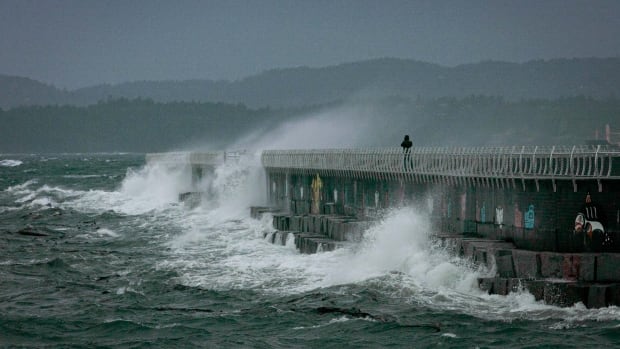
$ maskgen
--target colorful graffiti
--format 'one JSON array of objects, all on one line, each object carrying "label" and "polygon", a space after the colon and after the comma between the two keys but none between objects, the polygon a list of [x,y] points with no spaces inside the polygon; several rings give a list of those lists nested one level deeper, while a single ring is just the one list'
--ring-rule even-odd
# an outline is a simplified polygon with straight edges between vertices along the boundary
[{"label": "colorful graffiti", "polygon": [[[606,231],[605,226],[606,222],[604,210],[594,202],[589,192],[586,195],[585,203],[580,209],[575,219],[575,226],[574,233],[580,235],[583,233],[583,243],[586,251],[598,251],[607,249],[614,244],[613,239],[613,233]],[[619,218],[619,214],[617,211],[616,220],[617,222]]]},{"label": "colorful graffiti", "polygon": [[523,226],[523,214],[519,207],[519,203],[515,203],[514,216],[514,226],[517,228],[522,228]]},{"label": "colorful graffiti", "polygon": [[320,196],[323,185],[321,178],[320,178],[318,172],[314,178],[313,178],[311,186],[312,190],[312,201],[311,212],[314,214],[318,214],[320,211]]},{"label": "colorful graffiti", "polygon": [[535,213],[534,206],[535,205],[531,204],[528,207],[528,209],[525,214],[524,223],[524,227],[527,229],[534,229],[535,223]]}]

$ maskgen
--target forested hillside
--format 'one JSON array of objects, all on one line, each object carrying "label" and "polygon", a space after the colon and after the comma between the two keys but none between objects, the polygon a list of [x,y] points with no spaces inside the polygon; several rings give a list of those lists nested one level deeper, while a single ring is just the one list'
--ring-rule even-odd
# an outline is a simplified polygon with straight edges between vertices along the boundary
[{"label": "forested hillside", "polygon": [[295,107],[327,103],[347,99],[379,98],[389,96],[412,98],[466,97],[472,95],[500,96],[508,100],[545,98],[550,99],[578,96],[601,98],[620,96],[620,58],[599,58],[540,60],[523,63],[487,62],[449,67],[411,60],[387,58],[317,68],[302,67],[272,70],[237,81],[192,80],[188,81],[152,81],[130,82],[114,85],[100,85],[68,91],[22,78],[0,76],[0,108],[6,109],[22,105],[37,105],[58,104],[87,105],[111,98],[150,98],[159,102],[183,101],[241,103],[251,108],[270,107]]},{"label": "forested hillside", "polygon": [[[620,100],[612,98],[602,100],[582,97],[576,97],[553,100],[532,100],[510,101],[497,97],[471,96],[464,98],[445,97],[430,99],[416,99],[393,97],[355,102],[337,102],[332,104],[295,109],[253,109],[237,104],[185,102],[161,103],[146,99],[113,99],[84,107],[68,106],[22,107],[0,112],[0,153],[33,152],[151,152],[181,149],[225,149],[243,137],[258,130],[277,130],[270,137],[287,137],[277,127],[285,122],[293,123],[297,132],[309,133],[315,147],[320,148],[328,141],[323,134],[333,130],[336,120],[346,120],[338,125],[337,136],[345,138],[352,133],[362,133],[361,141],[346,143],[349,147],[370,146],[398,146],[404,132],[411,135],[415,145],[428,146],[519,145],[583,144],[586,140],[593,139],[597,128],[601,133],[606,123],[616,128],[620,116]],[[294,124],[298,120],[318,119],[318,128],[306,129],[307,123]],[[296,147],[294,142],[288,147]]]}]

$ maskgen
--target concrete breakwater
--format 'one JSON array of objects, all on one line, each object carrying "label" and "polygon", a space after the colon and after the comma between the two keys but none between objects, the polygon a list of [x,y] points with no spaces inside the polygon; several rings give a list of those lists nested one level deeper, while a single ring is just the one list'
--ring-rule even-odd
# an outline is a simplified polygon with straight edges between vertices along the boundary
[{"label": "concrete breakwater", "polygon": [[620,305],[620,269],[620,253],[567,253],[545,252],[518,249],[510,242],[448,234],[436,236],[446,248],[455,254],[471,260],[476,264],[483,265],[494,272],[493,276],[478,279],[478,284],[481,289],[491,294],[506,295],[522,288],[533,294],[536,300],[543,300],[547,304],[562,306],[571,306],[579,302],[590,308],[597,308],[613,305]]},{"label": "concrete breakwater", "polygon": [[[394,207],[417,206],[428,212],[432,230],[445,247],[492,270],[494,275],[479,280],[479,286],[491,294],[506,294],[520,287],[525,288],[537,298],[551,304],[566,306],[582,301],[588,308],[620,304],[620,189],[620,150],[615,147],[524,147],[502,148],[414,148],[409,152],[391,148],[386,149],[272,150],[262,152],[261,162],[264,169],[268,205],[275,208],[256,207],[251,210],[255,218],[266,212],[272,213],[274,231],[264,235],[272,243],[295,245],[302,254],[328,251],[359,241],[381,212]],[[218,152],[206,154],[168,157],[157,154],[150,161],[191,167],[193,184],[199,183],[223,162],[244,160],[237,153]],[[194,185],[192,191],[180,195],[180,200],[199,198],[210,189]]]},{"label": "concrete breakwater", "polygon": [[264,234],[264,237],[272,243],[283,245],[294,242],[297,249],[302,253],[308,254],[326,251],[332,251],[346,244],[360,241],[364,231],[368,229],[373,222],[372,220],[360,220],[350,216],[330,214],[312,215],[292,215],[280,212],[272,209],[261,207],[253,207],[251,210],[252,217],[260,219],[263,213],[269,213],[272,215],[273,227],[277,231]]},{"label": "concrete breakwater", "polygon": [[[531,293],[537,300],[541,300],[548,304],[560,306],[571,306],[580,302],[590,308],[597,308],[613,305],[620,305],[620,270],[616,266],[620,265],[620,253],[563,253],[534,251],[519,249],[511,242],[458,234],[446,234],[438,233],[431,236],[442,246],[455,255],[468,259],[475,265],[483,266],[494,275],[477,279],[480,289],[491,294],[504,295],[524,289]],[[272,243],[282,245],[293,244],[302,253],[307,254],[331,251],[349,244],[359,242],[363,237],[364,233],[376,220],[359,220],[352,216],[331,214],[307,215],[290,214],[266,207],[252,207],[252,217],[259,219],[266,213],[271,214],[274,232],[265,233],[264,238]]]}]

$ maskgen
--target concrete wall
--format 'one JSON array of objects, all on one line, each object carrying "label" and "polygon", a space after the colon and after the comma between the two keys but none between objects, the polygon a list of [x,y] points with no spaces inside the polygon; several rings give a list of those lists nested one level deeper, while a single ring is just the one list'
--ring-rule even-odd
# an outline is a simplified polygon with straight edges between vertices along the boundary
[{"label": "concrete wall", "polygon": [[[297,174],[268,173],[267,179],[271,203],[294,214],[343,214],[361,218],[375,215],[383,209],[405,205],[414,205],[428,209],[437,232],[448,233],[458,233],[513,242],[519,248],[538,251],[573,252],[594,251],[620,251],[620,183],[610,180],[600,183],[595,180],[574,182],[570,181],[507,181],[479,180],[449,181],[431,178],[417,182],[392,179],[388,178],[381,180],[366,178],[359,178]],[[604,213],[605,218],[604,226],[612,241],[603,245],[601,236],[594,235],[591,239],[574,233],[574,223],[576,215],[584,204],[587,192],[591,194],[592,199]]]}]

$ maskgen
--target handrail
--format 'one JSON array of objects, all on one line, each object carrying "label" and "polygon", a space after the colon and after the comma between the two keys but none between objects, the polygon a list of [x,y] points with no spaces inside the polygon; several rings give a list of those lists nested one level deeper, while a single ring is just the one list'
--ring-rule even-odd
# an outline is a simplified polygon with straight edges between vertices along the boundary
[{"label": "handrail", "polygon": [[611,147],[573,146],[523,146],[518,150],[513,147],[440,148],[432,147],[413,147],[406,156],[400,148],[353,149],[270,150],[262,152],[261,160],[264,167],[270,172],[336,174],[349,177],[383,179],[389,178],[396,179],[463,177],[472,178],[538,180],[549,179],[553,180],[608,179],[620,179],[620,149]]},{"label": "handrail", "polygon": [[199,152],[178,152],[156,153],[149,153],[144,156],[147,163],[154,163],[176,165],[192,165],[215,166],[231,160],[238,161],[246,152],[243,150],[239,151],[221,151]]}]

